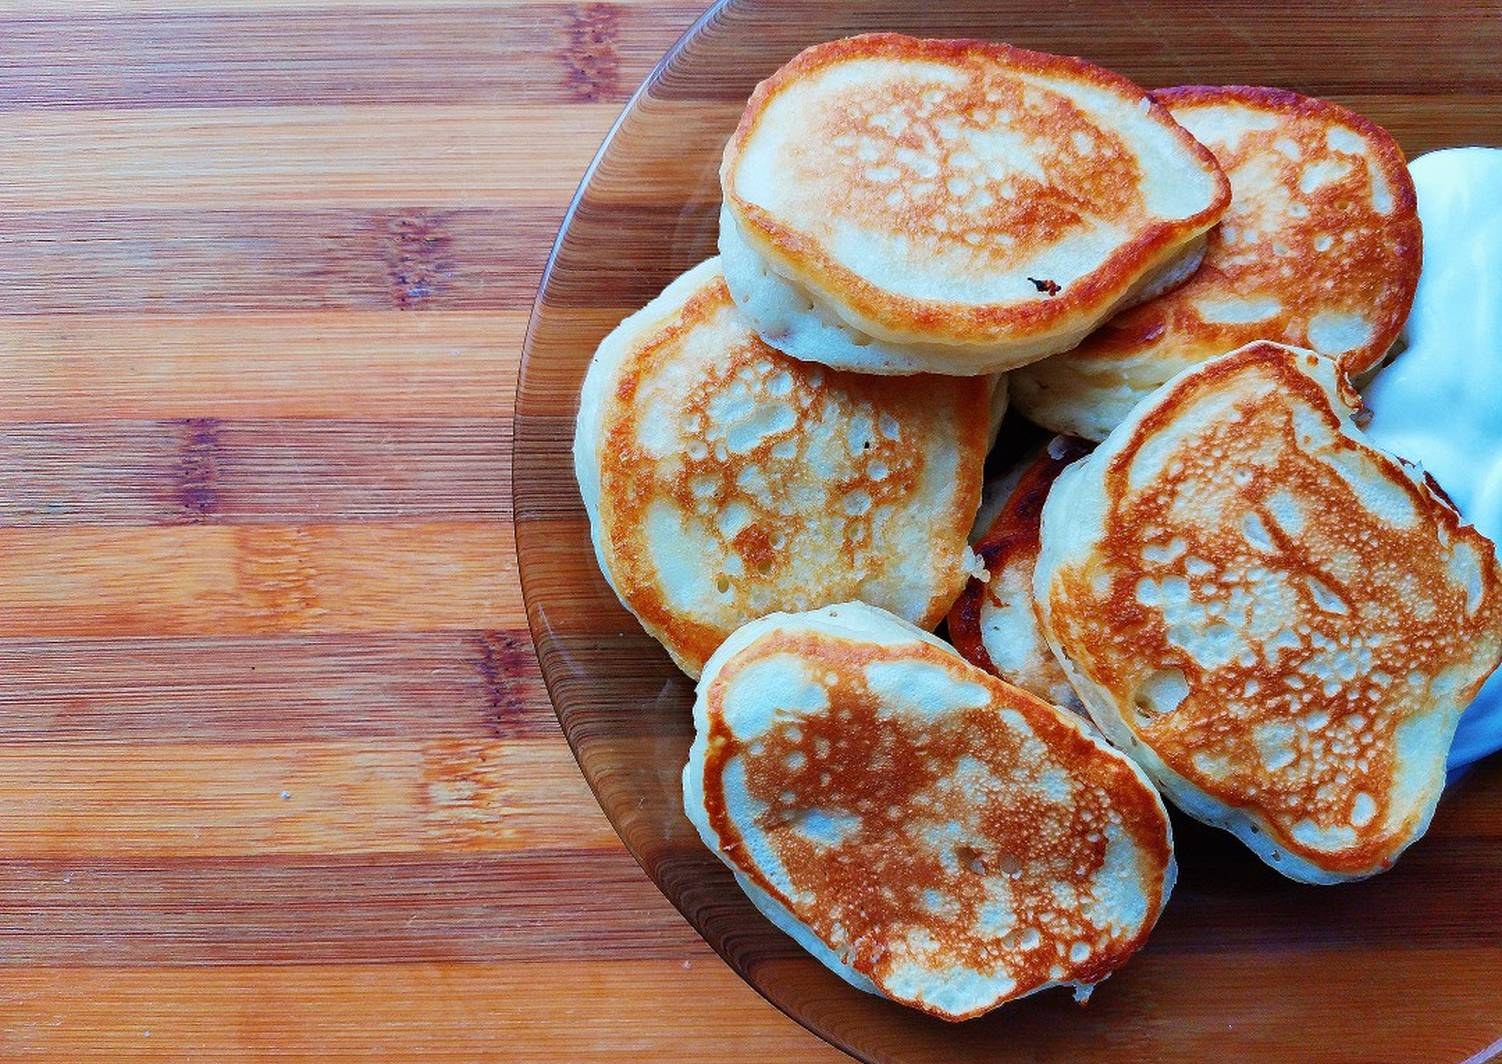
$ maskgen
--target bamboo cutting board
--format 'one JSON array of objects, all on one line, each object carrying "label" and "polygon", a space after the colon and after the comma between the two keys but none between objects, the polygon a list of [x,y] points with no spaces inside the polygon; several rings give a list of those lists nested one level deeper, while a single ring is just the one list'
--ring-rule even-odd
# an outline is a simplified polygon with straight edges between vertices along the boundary
[{"label": "bamboo cutting board", "polygon": [[712,955],[627,856],[581,779],[540,684],[516,581],[509,484],[512,398],[526,316],[547,251],[574,186],[628,94],[699,10],[695,0],[457,4],[394,0],[288,0],[249,6],[211,0],[0,4],[0,1059],[754,1060],[835,1056],[757,997]]}]

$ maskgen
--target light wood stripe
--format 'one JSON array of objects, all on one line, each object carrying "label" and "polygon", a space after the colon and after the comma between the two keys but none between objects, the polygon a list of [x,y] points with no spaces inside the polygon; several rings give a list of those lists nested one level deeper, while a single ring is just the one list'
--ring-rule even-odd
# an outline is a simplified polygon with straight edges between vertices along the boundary
[{"label": "light wood stripe", "polygon": [[180,635],[297,632],[358,632],[450,628],[514,628],[523,623],[510,526],[499,522],[444,522],[424,524],[360,524],[356,525],[120,528],[80,526],[0,529],[0,636]]},{"label": "light wood stripe", "polygon": [[576,771],[567,746],[555,740],[466,740],[243,743],[227,746],[192,744],[0,744],[0,852],[12,857],[286,854],[429,853],[613,846],[616,838]]},{"label": "light wood stripe", "polygon": [[361,417],[468,417],[506,415],[514,398],[516,351],[526,327],[526,311],[499,313],[249,313],[194,316],[117,314],[101,307],[102,313],[62,317],[0,317],[0,420],[12,422],[129,418],[260,417],[316,418]]},{"label": "light wood stripe", "polygon": [[8,1002],[0,1016],[0,1033],[9,1060],[74,1059],[87,1054],[105,1054],[113,1061],[161,1060],[165,1054],[219,1062],[262,1061],[286,1048],[297,1058],[327,1061],[445,1062],[562,1060],[572,1062],[669,1060],[840,1062],[847,1059],[776,1013],[701,946],[683,960],[582,964],[566,958],[520,963],[160,968],[46,969],[0,973],[0,993]]},{"label": "light wood stripe", "polygon": [[0,136],[6,141],[6,180],[0,184],[0,209],[73,209],[246,208],[280,204],[350,207],[418,203],[429,209],[527,204],[556,210],[567,198],[620,108],[614,102],[578,104],[554,110],[523,106],[374,105],[353,110],[337,107],[22,110],[0,114]]}]

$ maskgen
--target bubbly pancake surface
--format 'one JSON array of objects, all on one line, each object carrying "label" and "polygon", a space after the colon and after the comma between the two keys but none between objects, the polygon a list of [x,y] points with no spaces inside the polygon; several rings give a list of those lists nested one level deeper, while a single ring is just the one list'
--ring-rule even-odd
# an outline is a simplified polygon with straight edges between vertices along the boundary
[{"label": "bubbly pancake surface", "polygon": [[957,650],[973,664],[1056,705],[1083,712],[1083,707],[1040,630],[1034,609],[1033,576],[1038,553],[1041,512],[1050,487],[1067,465],[1089,453],[1089,444],[1073,438],[1058,437],[1029,459],[996,516],[974,547],[990,577],[987,581],[972,577],[948,614],[948,633]]},{"label": "bubbly pancake surface", "polygon": [[1232,86],[1167,88],[1152,95],[1212,152],[1231,182],[1232,202],[1220,224],[1211,231],[1203,265],[1184,286],[1117,315],[1073,350],[1023,370],[1015,383],[1019,407],[1046,427],[1099,439],[1141,398],[1186,367],[1262,338],[1313,349],[1336,358],[1349,377],[1377,364],[1398,334],[1412,301],[1420,270],[1422,242],[1413,184],[1399,147],[1383,129],[1338,105],[1280,90]]},{"label": "bubbly pancake surface", "polygon": [[[962,1019],[1045,986],[1061,983],[1089,986],[1106,976],[1142,944],[1172,886],[1172,844],[1163,805],[1140,771],[1071,716],[974,668],[937,641],[907,637],[890,617],[883,640],[868,640],[783,617],[705,677],[700,779],[686,784],[686,793],[701,792],[703,815],[726,860],[884,994],[950,1019]],[[861,604],[844,604],[825,613],[861,611]]]},{"label": "bubbly pancake surface", "polygon": [[1223,356],[1175,379],[1057,483],[1046,507],[1036,589],[1044,629],[1069,661],[1091,716],[1188,812],[1234,831],[1263,858],[1296,878],[1325,882],[1379,872],[1425,829],[1444,782],[1445,753],[1459,714],[1502,654],[1502,591],[1492,545],[1393,458],[1363,443],[1339,400],[1335,365],[1313,354],[1262,342]]},{"label": "bubbly pancake surface", "polygon": [[714,259],[670,287],[666,304],[655,304],[602,345],[595,386],[586,385],[575,455],[603,567],[620,597],[692,676],[729,632],[747,620],[778,609],[803,609],[852,598],[871,601],[921,625],[932,626],[943,616],[974,562],[965,537],[978,502],[982,463],[990,440],[992,387],[989,381],[944,378],[900,380],[840,373],[794,360],[766,346],[744,325],[728,295]]},{"label": "bubbly pancake surface", "polygon": [[1212,224],[1225,206],[1226,188],[1210,157],[1134,85],[1089,63],[977,41],[926,41],[878,33],[811,47],[758,88],[726,153],[722,174],[727,209],[745,238],[778,272],[799,282],[853,324],[882,339],[968,345],[1046,331],[1108,309],[1139,279]]}]

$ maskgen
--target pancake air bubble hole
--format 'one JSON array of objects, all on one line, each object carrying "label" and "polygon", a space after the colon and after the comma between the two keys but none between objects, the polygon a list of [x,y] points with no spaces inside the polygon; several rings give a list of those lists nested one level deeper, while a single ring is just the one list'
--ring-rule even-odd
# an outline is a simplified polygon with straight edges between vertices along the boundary
[{"label": "pancake air bubble hole", "polygon": [[1242,517],[1241,526],[1243,536],[1251,547],[1265,553],[1277,553],[1277,546],[1266,524],[1256,512],[1248,512]]},{"label": "pancake air bubble hole", "polygon": [[955,848],[955,856],[961,866],[978,875],[985,875],[987,870],[983,856],[979,850],[967,845],[960,845]]},{"label": "pancake air bubble hole", "polygon": [[1133,700],[1139,720],[1143,723],[1149,723],[1155,718],[1172,712],[1177,709],[1190,692],[1183,671],[1176,669],[1161,669],[1153,672],[1138,689]]}]

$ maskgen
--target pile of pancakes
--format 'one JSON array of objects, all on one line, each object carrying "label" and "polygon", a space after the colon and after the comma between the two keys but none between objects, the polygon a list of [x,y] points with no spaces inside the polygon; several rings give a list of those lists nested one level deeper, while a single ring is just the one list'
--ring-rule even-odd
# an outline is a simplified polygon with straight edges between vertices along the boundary
[{"label": "pile of pancakes", "polygon": [[[1168,899],[1177,868],[1164,796],[1189,815],[1232,832],[1270,866],[1298,881],[1329,884],[1383,872],[1426,828],[1444,784],[1445,755],[1459,715],[1502,656],[1502,575],[1493,549],[1422,472],[1365,440],[1357,385],[1388,356],[1413,300],[1422,250],[1413,187],[1400,149],[1382,128],[1334,104],[1268,88],[1194,86],[1149,92],[1091,63],[984,42],[919,40],[884,33],[831,42],[805,50],[756,89],[723,155],[719,255],[690,270],[601,343],[582,390],[574,457],[601,571],[622,602],[698,684],[695,739],[683,778],[686,813],[759,909],[847,982],[952,1021],[1056,984],[1085,995],[1142,945]],[[984,473],[1010,397],[1007,437],[1039,446]]]}]

